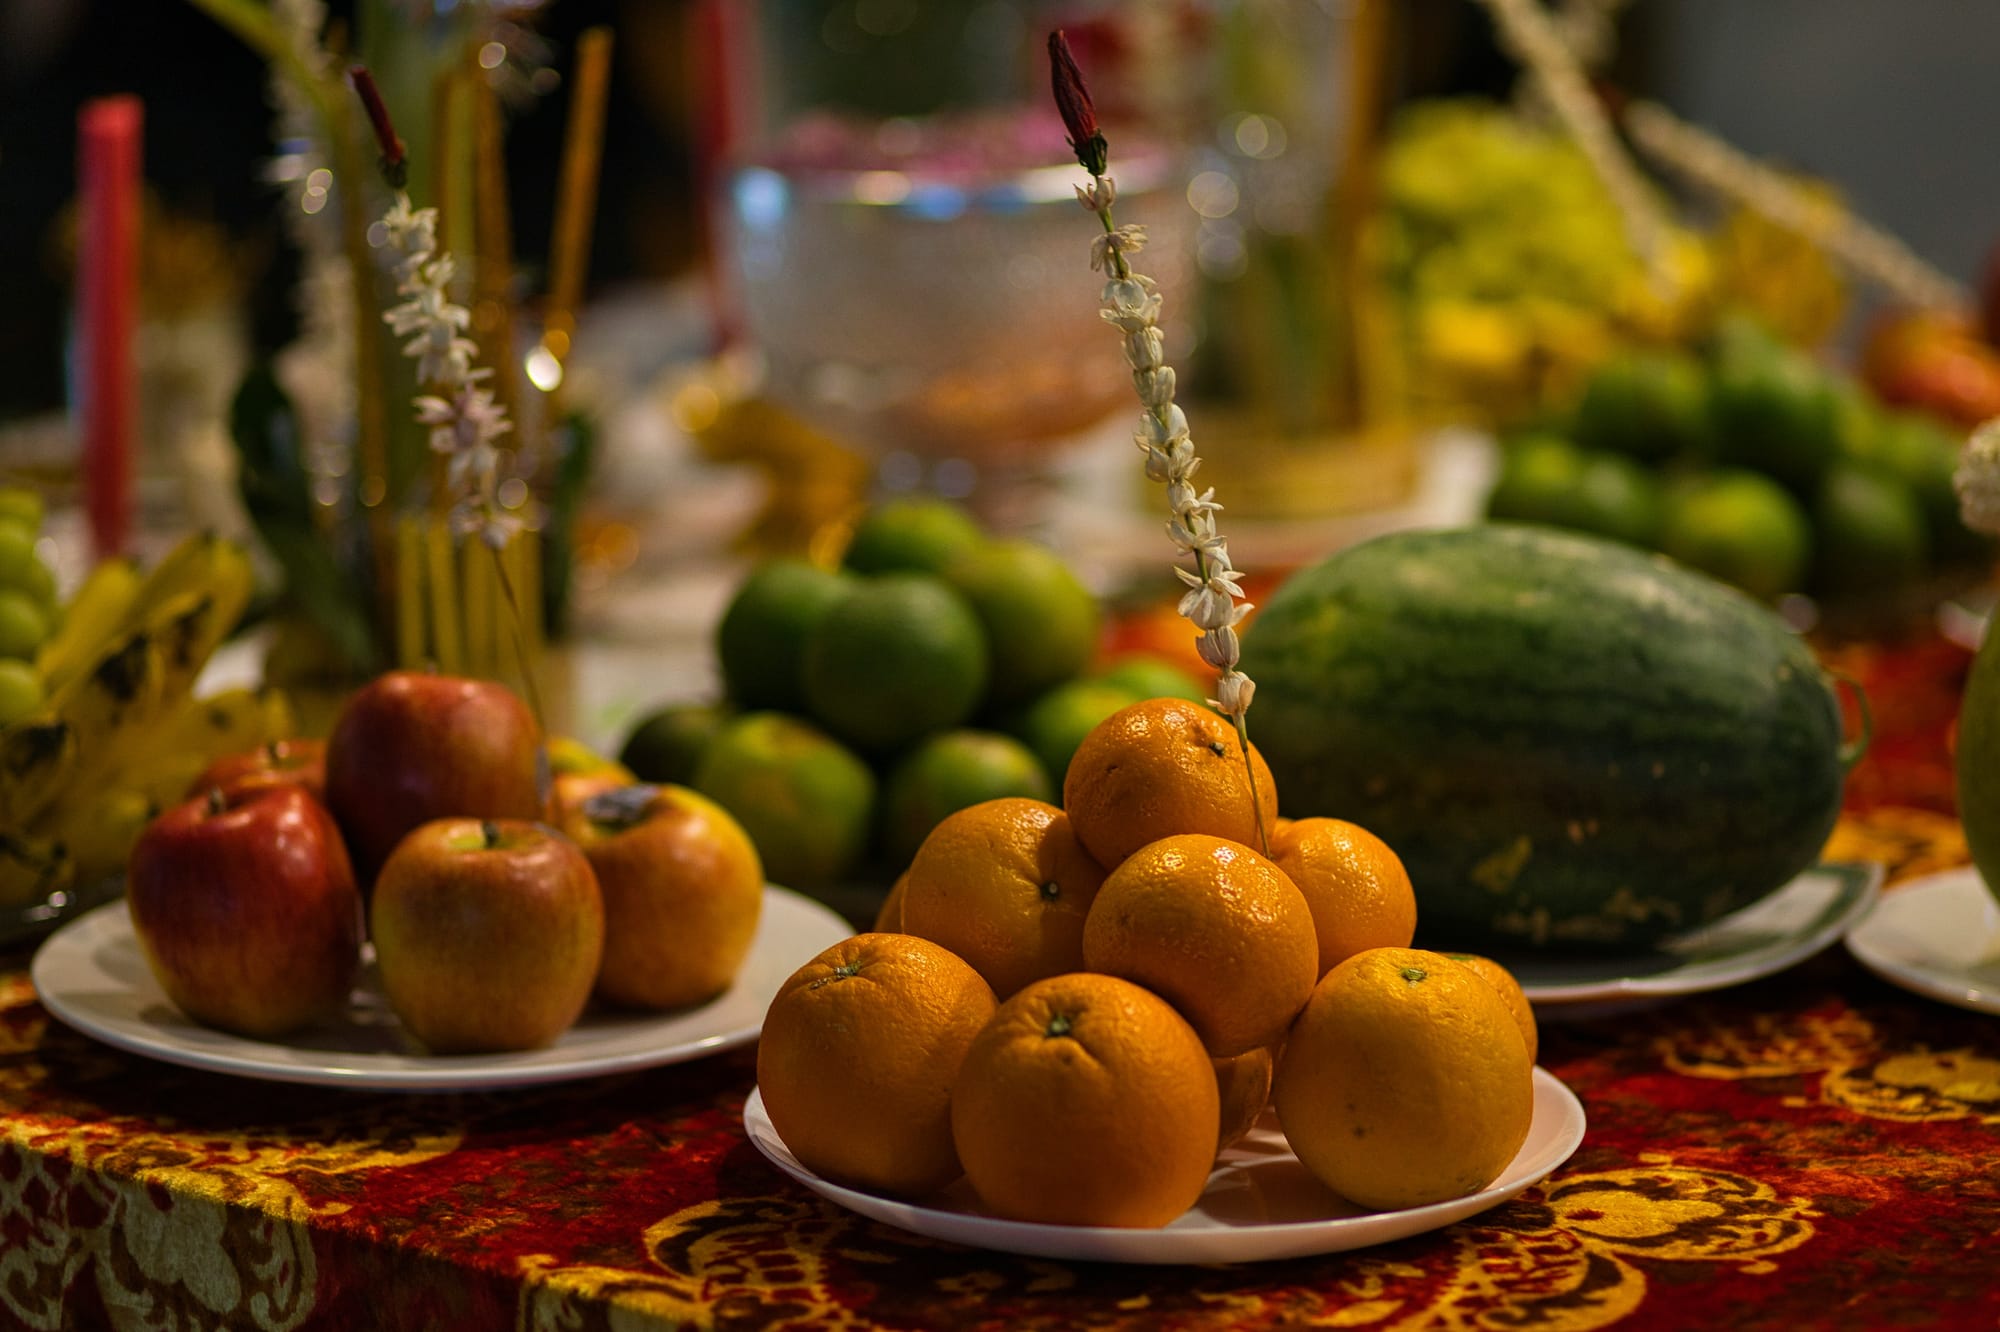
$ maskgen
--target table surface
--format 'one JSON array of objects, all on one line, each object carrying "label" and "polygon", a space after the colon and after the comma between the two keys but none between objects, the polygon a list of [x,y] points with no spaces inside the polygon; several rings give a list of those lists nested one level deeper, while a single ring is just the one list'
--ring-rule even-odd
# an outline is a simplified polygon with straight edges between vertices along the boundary
[{"label": "table surface", "polygon": [[[2000,1313],[1991,1237],[2000,1227],[2000,1023],[1889,988],[1837,950],[1757,984],[1614,1019],[1544,1025],[1543,1063],[1581,1096],[1591,1121],[1584,1145],[1550,1180],[1507,1205],[1436,1233],[1349,1255],[1236,1267],[1116,1268],[1016,1258],[930,1242],[856,1217],[790,1183],[747,1143],[739,1116],[755,1067],[749,1052],[591,1083],[502,1094],[396,1097],[270,1085],[170,1068],[116,1052],[55,1024],[35,1000],[22,957],[0,960],[0,1326],[35,1328],[784,1328],[1263,1327],[1307,1322],[1358,1328],[1994,1326]],[[1871,683],[1879,743],[1850,786],[1850,807],[1831,854],[1884,859],[1893,882],[1965,860],[1942,749],[1966,654],[1933,641],[1896,651],[1850,650],[1839,664]]]}]

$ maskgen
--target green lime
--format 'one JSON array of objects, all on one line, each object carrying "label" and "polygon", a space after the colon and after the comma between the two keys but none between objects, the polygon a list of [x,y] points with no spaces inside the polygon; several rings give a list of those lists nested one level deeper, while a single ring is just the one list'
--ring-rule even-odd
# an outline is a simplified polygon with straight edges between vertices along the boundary
[{"label": "green lime", "polygon": [[644,783],[690,785],[704,750],[734,714],[726,705],[711,703],[683,703],[662,708],[641,719],[630,732],[619,753],[619,760]]},{"label": "green lime", "polygon": [[1954,561],[1983,560],[1991,555],[1991,543],[1986,537],[1964,526],[1953,479],[1963,439],[1928,416],[1912,413],[1884,413],[1880,421],[1867,460],[1902,481],[1910,489],[1924,515],[1930,550],[1939,559]]},{"label": "green lime", "polygon": [[1710,397],[1716,457],[1723,463],[1764,473],[1799,494],[1811,494],[1840,447],[1839,398],[1826,373],[1807,356],[1788,349],[1767,359],[1743,359],[1722,365],[1713,380]]},{"label": "green lime", "polygon": [[990,687],[993,700],[1002,705],[1029,697],[1084,670],[1096,653],[1101,626],[1100,605],[1062,560],[1049,549],[1029,541],[1009,540],[991,543],[953,563],[945,576],[971,605],[985,632],[990,656]]},{"label": "green lime", "polygon": [[1645,350],[1626,353],[1601,364],[1588,381],[1577,410],[1574,431],[1578,446],[1654,461],[1702,453],[1708,444],[1707,380],[1699,363],[1685,352]]},{"label": "green lime", "polygon": [[1718,319],[1707,341],[1706,356],[1712,369],[1740,368],[1764,364],[1788,354],[1787,346],[1763,323],[1754,316],[1739,310],[1724,315]]},{"label": "green lime", "polygon": [[859,522],[842,561],[846,567],[856,572],[873,575],[894,572],[943,573],[951,564],[983,545],[987,538],[974,519],[963,510],[944,500],[912,498],[888,501],[872,508]]},{"label": "green lime", "polygon": [[1563,524],[1566,504],[1580,477],[1584,461],[1579,451],[1566,440],[1553,436],[1528,436],[1514,443],[1503,458],[1497,482],[1488,499],[1487,512],[1491,518],[1536,523]]},{"label": "green lime", "polygon": [[742,825],[756,846],[768,879],[791,886],[828,884],[852,872],[866,851],[875,806],[876,784],[869,767],[837,742],[803,720],[774,713],[750,713],[725,725],[710,742],[695,770],[693,787],[727,809]]},{"label": "green lime", "polygon": [[0,588],[0,658],[30,659],[47,636],[49,629],[49,618],[43,610],[29,595],[13,587]]},{"label": "green lime", "polygon": [[28,662],[12,659],[0,659],[0,726],[6,726],[32,714],[44,702],[44,689],[41,677]]},{"label": "green lime", "polygon": [[893,574],[861,581],[822,618],[807,642],[803,669],[804,692],[812,715],[840,738],[871,751],[893,750],[929,733],[957,726],[970,716],[984,694],[988,673],[987,645],[980,622],[963,597],[939,579],[918,574]]},{"label": "green lime", "polygon": [[1759,597],[1769,599],[1798,588],[1811,556],[1812,535],[1803,509],[1786,490],[1765,476],[1740,470],[1725,470],[1695,478],[1683,487],[1669,492],[1661,535],[1660,549],[1683,563],[1734,584]]},{"label": "green lime", "polygon": [[1208,684],[1162,658],[1138,653],[1124,658],[1090,678],[1096,681],[1119,686],[1134,695],[1133,701],[1158,697],[1172,697],[1203,704],[1214,691]]},{"label": "green lime", "polygon": [[1107,678],[1077,680],[1058,686],[1034,701],[1013,723],[1011,730],[1028,745],[1052,780],[1060,787],[1074,752],[1088,734],[1107,717],[1125,707],[1155,695],[1138,691]]},{"label": "green lime", "polygon": [[883,850],[893,867],[907,866],[932,829],[949,814],[984,801],[1016,796],[1049,802],[1054,796],[1050,777],[1027,747],[1006,735],[974,730],[957,730],[929,737],[895,766],[885,784],[883,806]]},{"label": "green lime", "polygon": [[1586,453],[1571,491],[1558,508],[1564,526],[1617,539],[1637,546],[1650,547],[1657,541],[1664,511],[1660,484],[1656,476],[1629,458],[1611,453]]},{"label": "green lime", "polygon": [[806,644],[813,630],[855,583],[852,578],[798,561],[784,560],[769,562],[754,570],[737,590],[718,627],[716,645],[724,685],[732,701],[742,708],[803,709],[804,696],[801,673]]},{"label": "green lime", "polygon": [[37,534],[35,529],[16,519],[0,518],[0,587],[18,588],[26,586],[30,568],[39,563],[35,553]]},{"label": "green lime", "polygon": [[39,492],[19,486],[0,486],[0,518],[21,524],[35,532],[41,527],[45,516],[45,504]]},{"label": "green lime", "polygon": [[1814,502],[1814,572],[1817,589],[1834,597],[1862,598],[1894,593],[1917,579],[1925,569],[1929,553],[1923,510],[1908,487],[1887,472],[1842,460],[1828,469]]}]

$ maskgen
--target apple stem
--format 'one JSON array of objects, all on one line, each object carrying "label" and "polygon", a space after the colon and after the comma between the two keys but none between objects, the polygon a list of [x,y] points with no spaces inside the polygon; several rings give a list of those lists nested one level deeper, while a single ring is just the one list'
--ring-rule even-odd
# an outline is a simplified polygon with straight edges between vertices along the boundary
[{"label": "apple stem", "polygon": [[501,834],[495,822],[491,820],[482,820],[480,826],[486,849],[492,849],[498,846]]},{"label": "apple stem", "polygon": [[206,803],[207,813],[212,816],[221,814],[226,808],[225,796],[220,787],[211,787],[206,794]]}]

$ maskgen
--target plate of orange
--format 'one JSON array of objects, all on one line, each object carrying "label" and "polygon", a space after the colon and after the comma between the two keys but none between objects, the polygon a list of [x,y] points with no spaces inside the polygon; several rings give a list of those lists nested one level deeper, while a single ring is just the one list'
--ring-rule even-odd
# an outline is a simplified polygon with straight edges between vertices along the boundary
[{"label": "plate of orange", "polygon": [[1534,1112],[1526,1141],[1498,1178],[1477,1193],[1443,1202],[1395,1211],[1368,1211],[1344,1200],[1318,1181],[1291,1150],[1270,1110],[1249,1134],[1219,1156],[1197,1204],[1162,1228],[1045,1225],[1004,1219],[985,1212],[963,1179],[922,1201],[901,1200],[846,1187],[816,1174],[799,1162],[773,1128],[759,1091],[753,1089],[745,1103],[744,1122],[750,1141],[779,1169],[818,1194],[861,1215],[930,1238],[1009,1253],[1064,1260],[1147,1264],[1234,1263],[1286,1259],[1368,1247],[1438,1229],[1506,1202],[1547,1177],[1571,1155],[1583,1138],[1586,1120],[1581,1102],[1561,1081],[1539,1066],[1534,1071]]}]

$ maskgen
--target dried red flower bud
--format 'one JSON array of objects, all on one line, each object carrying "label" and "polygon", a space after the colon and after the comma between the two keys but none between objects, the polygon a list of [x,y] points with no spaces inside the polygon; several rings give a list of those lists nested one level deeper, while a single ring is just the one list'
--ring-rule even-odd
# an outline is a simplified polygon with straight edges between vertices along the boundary
[{"label": "dried red flower bud", "polygon": [[361,100],[381,150],[379,164],[385,178],[393,189],[402,189],[405,182],[407,162],[404,145],[395,132],[387,107],[371,74],[364,65],[351,66],[349,73],[350,80]]},{"label": "dried red flower bud", "polygon": [[1062,31],[1050,32],[1048,43],[1053,94],[1071,146],[1081,166],[1093,176],[1102,176],[1106,169],[1108,146],[1096,120],[1094,105]]}]

